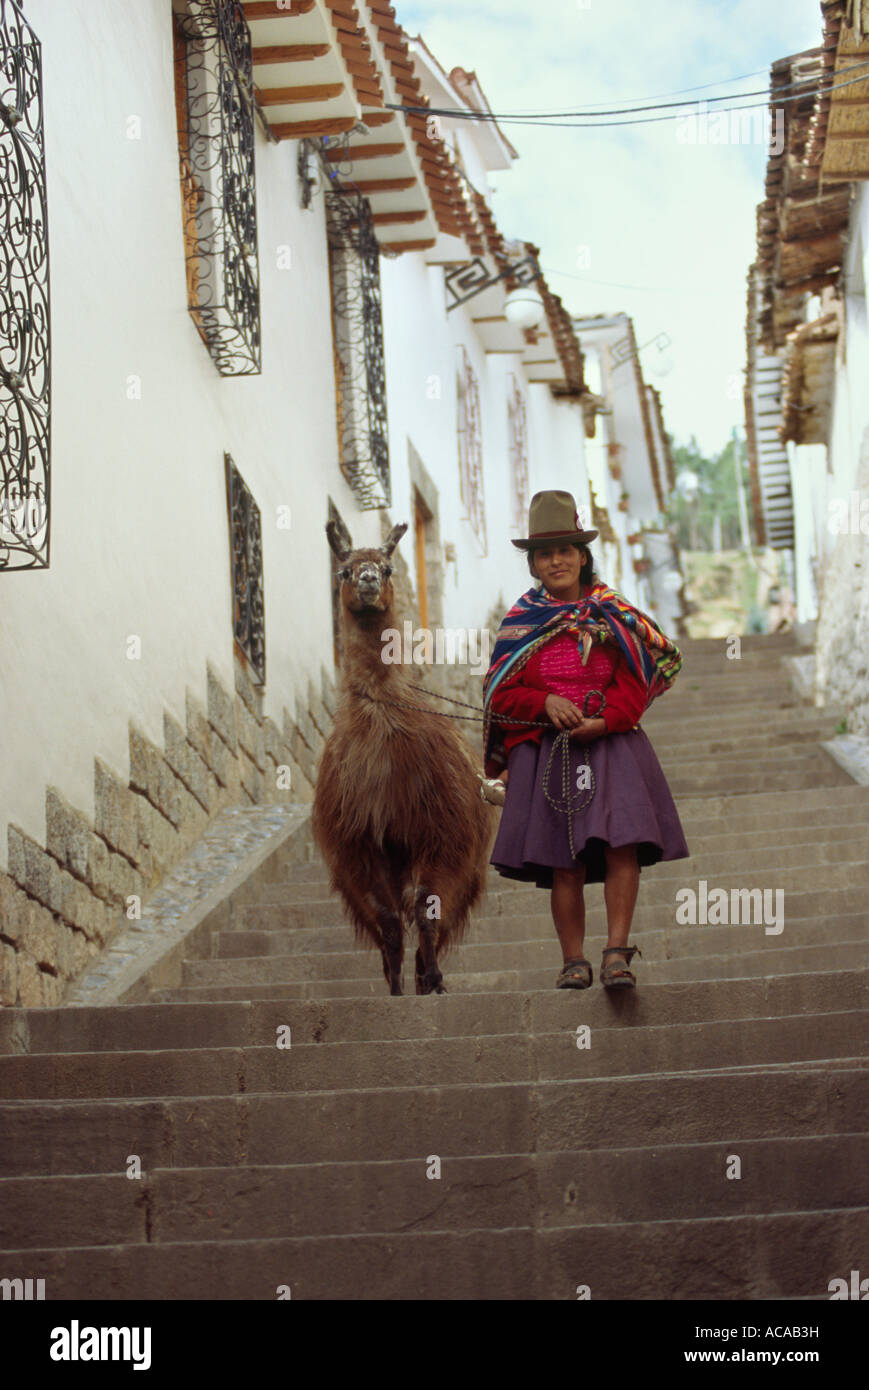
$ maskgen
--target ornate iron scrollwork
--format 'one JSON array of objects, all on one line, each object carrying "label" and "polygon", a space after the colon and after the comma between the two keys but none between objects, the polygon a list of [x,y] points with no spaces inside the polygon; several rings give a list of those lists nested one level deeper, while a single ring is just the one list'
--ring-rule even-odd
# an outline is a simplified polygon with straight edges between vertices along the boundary
[{"label": "ornate iron scrollwork", "polygon": [[447,313],[475,297],[480,293],[503,280],[514,282],[513,288],[521,288],[542,277],[542,271],[535,257],[531,256],[511,263],[497,274],[491,273],[482,258],[478,256],[471,261],[454,267],[445,274],[444,282],[448,297]]},{"label": "ornate iron scrollwork", "polygon": [[49,563],[50,439],[50,354],[49,267],[43,119],[41,44],[14,0],[0,0],[0,291],[0,569],[47,568]]},{"label": "ornate iron scrollwork", "polygon": [[254,113],[251,39],[239,0],[188,0],[187,9],[175,17],[186,44],[186,131],[179,132],[188,270],[188,308],[221,375],[241,375],[261,372],[261,339],[255,184]]},{"label": "ornate iron scrollwork", "polygon": [[229,454],[225,453],[226,482],[231,552],[231,577],[233,600],[233,628],[235,639],[253,668],[261,683],[265,684],[265,632],[261,518],[259,509]]},{"label": "ornate iron scrollwork", "polygon": [[341,466],[363,510],[390,506],[391,499],[379,259],[380,254],[367,201],[357,193],[326,191],[325,197],[331,284],[336,388]]}]

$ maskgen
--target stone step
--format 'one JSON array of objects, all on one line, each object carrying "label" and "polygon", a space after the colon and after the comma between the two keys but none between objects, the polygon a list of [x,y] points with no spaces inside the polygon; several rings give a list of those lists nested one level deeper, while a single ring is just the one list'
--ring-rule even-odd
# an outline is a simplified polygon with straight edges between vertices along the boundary
[{"label": "stone step", "polygon": [[866,1194],[861,1178],[869,1160],[869,1137],[862,1134],[737,1141],[742,1177],[726,1179],[727,1161],[720,1143],[447,1158],[433,1189],[419,1159],[266,1166],[156,1169],[134,1182],[122,1174],[0,1179],[0,1248],[23,1250],[41,1247],[215,1241],[397,1232],[410,1226],[417,1230],[534,1226],[539,1210],[550,1225],[572,1230],[595,1225],[859,1207]]},{"label": "stone step", "polygon": [[705,744],[683,745],[658,745],[657,756],[668,777],[696,775],[712,775],[718,772],[741,771],[754,768],[759,772],[782,771],[792,773],[814,768],[830,761],[829,756],[817,741],[791,742],[781,748],[759,743],[748,747],[739,745],[738,740],[730,740],[731,747],[715,752]]},{"label": "stone step", "polygon": [[852,779],[840,766],[824,754],[829,768],[821,765],[803,772],[754,773],[734,771],[716,776],[684,776],[680,774],[667,779],[671,793],[677,803],[681,797],[736,795],[748,795],[769,791],[794,792],[820,785],[831,787],[851,784]]},{"label": "stone step", "polygon": [[642,717],[641,724],[653,741],[667,741],[698,744],[708,737],[726,735],[738,738],[740,731],[752,732],[765,723],[777,727],[781,724],[794,730],[794,737],[811,737],[811,730],[832,729],[842,720],[839,710],[822,709],[802,704],[779,704],[765,706],[760,712],[751,704],[738,707],[728,701],[715,708],[699,699],[689,705],[668,705],[659,701],[648,709]]},{"label": "stone step", "polygon": [[247,1095],[65,1101],[0,1102],[0,1170],[4,1177],[126,1172],[130,1155],[139,1155],[144,1172],[161,1167],[222,1166],[369,1160],[504,1154],[611,1146],[615,1114],[620,1146],[710,1142],[732,1145],[738,1140],[853,1133],[855,1116],[865,1114],[869,1093],[869,1063],[843,1058],[722,1070],[544,1081],[420,1086]]},{"label": "stone step", "polygon": [[[548,912],[526,916],[504,916],[476,919],[465,942],[449,956],[450,970],[484,970],[492,965],[521,967],[557,962],[555,928]],[[349,961],[359,951],[350,926],[307,929],[217,933],[213,941],[213,960],[253,959],[265,956],[298,958],[326,956]],[[742,949],[742,932],[748,930],[775,944],[780,938],[754,926],[708,926],[666,927],[642,931],[643,961],[689,955],[724,954]],[[789,947],[838,942],[866,942],[869,937],[869,916],[865,913],[838,914],[825,923],[814,917],[787,919],[781,937]],[[604,912],[599,911],[587,921],[586,952],[599,956],[607,940]]]},{"label": "stone step", "polygon": [[120,1053],[74,1053],[0,1058],[0,1098],[28,1101],[304,1093],[353,1088],[428,1086],[625,1076],[861,1056],[869,1055],[869,1033],[866,1010],[814,1015],[810,1030],[801,1016],[731,1022],[644,1027],[588,1033],[588,1047],[578,1047],[577,1025],[543,1036],[524,1033],[417,1040],[298,1044],[282,1050],[275,1046]]},{"label": "stone step", "polygon": [[[0,1054],[7,1055],[213,1047],[261,1046],[274,1043],[277,1027],[290,1024],[294,1041],[306,1042],[434,1038],[527,1031],[539,1033],[577,1026],[577,992],[550,989],[532,994],[440,995],[434,1012],[430,1000],[415,997],[294,1001],[289,1016],[283,1000],[234,1003],[124,1005],[25,1010],[9,1009],[0,1012]],[[597,1028],[620,1028],[624,1019],[641,1026],[744,1019],[859,1009],[869,1000],[869,974],[855,970],[808,975],[800,974],[679,984],[644,984],[643,989],[615,1000],[598,988],[581,993],[582,1020]]]},{"label": "stone step", "polygon": [[[758,844],[758,836],[732,837],[740,842],[740,848],[721,848],[714,838],[706,837],[703,850],[696,848],[695,836],[688,841],[692,852],[690,859],[661,862],[644,870],[650,880],[677,879],[681,886],[688,876],[692,878],[768,869],[773,851],[776,865],[779,869],[839,862],[869,862],[869,842],[864,834],[851,839],[847,834],[855,829],[853,824],[843,828],[845,832],[820,838],[807,829],[803,839],[786,844],[776,843],[776,832],[769,833],[767,845]],[[330,893],[327,879],[296,882],[292,879],[267,879],[267,883],[279,890],[281,903],[302,906],[308,903],[322,903],[326,898],[339,905],[339,895]],[[505,878],[492,869],[487,876],[488,892],[508,893],[522,886],[520,881]],[[268,894],[271,901],[277,895]]]},{"label": "stone step", "polygon": [[638,1288],[643,1298],[714,1300],[829,1298],[828,1274],[850,1271],[869,1234],[869,1210],[860,1208],[686,1221],[601,1224],[572,1228],[528,1227],[501,1230],[418,1231],[306,1238],[133,1245],[27,1251],[27,1268],[44,1279],[53,1299],[86,1300],[200,1299],[273,1300],[278,1289],[290,1287],[292,1300],[425,1299],[576,1300],[580,1284],[597,1300],[624,1299],[626,1289]]},{"label": "stone step", "polygon": [[[779,937],[760,927],[695,928],[696,936],[682,945],[665,934],[632,932],[632,943],[641,945],[643,970],[664,970],[722,959],[747,960],[749,956],[762,955],[773,970],[783,951],[808,951],[820,948],[851,950],[853,968],[860,968],[869,951],[866,930],[855,913],[840,931],[834,917],[822,941],[810,927],[792,935],[785,928]],[[184,961],[181,986],[274,984],[313,982],[328,983],[355,978],[368,978],[381,972],[381,956],[375,948],[307,954],[291,953]],[[468,942],[440,960],[444,976],[456,983],[459,976],[518,971],[524,973],[560,967],[561,954],[550,922],[548,934],[544,920],[536,940]],[[587,936],[587,953],[597,967],[607,936],[603,930]],[[413,984],[413,942],[405,945],[405,967],[408,986]]]},{"label": "stone step", "polygon": [[[692,854],[690,861],[672,861],[654,866],[655,876],[679,872],[682,865],[695,862],[702,856],[723,854],[730,851],[744,853],[794,852],[797,846],[815,846],[835,857],[841,844],[852,844],[855,836],[859,839],[862,833],[853,813],[846,808],[828,807],[813,811],[809,809],[776,818],[760,814],[752,818],[746,828],[730,831],[723,828],[719,820],[700,821],[695,817],[691,824],[681,817]],[[254,884],[269,883],[282,885],[286,895],[285,901],[297,902],[329,896],[329,875],[321,860],[305,866],[305,874],[291,874],[269,859],[267,875],[264,864],[251,879]],[[487,876],[488,889],[506,891],[519,885],[490,869]],[[696,828],[697,824],[704,827],[701,834]]]},{"label": "stone step", "polygon": [[[659,961],[634,960],[632,967],[640,983],[684,983],[765,976],[774,970],[781,973],[865,970],[869,962],[866,943],[845,942],[810,946],[784,947],[776,944],[773,951],[767,945],[724,954],[712,954]],[[154,992],[158,1002],[189,1002],[212,1000],[249,1000],[280,997],[288,1000],[363,997],[386,990],[379,955],[374,952],[360,953],[351,977],[282,982],[270,971],[269,983],[241,983],[186,985]],[[561,958],[554,950],[550,969],[502,969],[486,972],[455,971],[448,959],[442,963],[447,991],[478,994],[501,990],[528,991],[553,989]],[[405,988],[413,990],[412,959],[405,955]],[[775,938],[762,938],[767,943]]]},{"label": "stone step", "polygon": [[[714,888],[735,889],[783,890],[785,913],[797,917],[858,911],[866,900],[861,886],[869,881],[869,861],[832,863],[824,880],[830,885],[825,893],[818,885],[818,872],[816,867],[755,870],[745,875],[721,874],[707,880],[707,898]],[[217,931],[282,930],[315,926],[339,926],[347,923],[338,897],[307,901],[301,904],[285,903],[279,889],[267,884],[262,891],[262,900],[235,906],[231,916],[214,924]],[[656,878],[657,865],[643,872],[634,920],[640,927],[653,920],[656,926],[676,925],[677,893],[680,887],[700,894],[699,882],[705,877],[690,865],[680,886],[676,876]],[[489,892],[482,900],[474,919],[535,914],[548,904],[548,890],[523,884],[508,891]],[[587,912],[603,905],[603,885],[586,885]],[[670,861],[689,866],[690,860]]]}]

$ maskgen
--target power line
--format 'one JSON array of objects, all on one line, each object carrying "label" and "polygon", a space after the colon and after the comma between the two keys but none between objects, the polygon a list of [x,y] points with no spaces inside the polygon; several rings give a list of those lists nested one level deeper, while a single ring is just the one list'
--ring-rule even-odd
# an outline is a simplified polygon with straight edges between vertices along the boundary
[{"label": "power line", "polygon": [[[546,129],[561,128],[583,129],[656,123],[673,119],[672,110],[698,104],[686,102],[672,102],[635,108],[614,108],[608,112],[559,112],[570,119],[555,121],[541,112],[537,117],[523,117],[515,114],[482,112],[460,109],[414,106],[395,103],[385,103],[386,109],[463,120],[496,122],[500,125],[514,125],[533,126]],[[777,90],[774,98],[776,105],[784,106],[820,93],[833,92],[866,80],[868,73],[842,82],[830,84],[802,82],[790,84]],[[747,105],[735,105],[725,108],[722,114],[762,108],[772,104],[773,96],[767,88],[763,92],[747,93],[708,99],[707,105],[714,101],[743,101],[747,98],[759,95],[765,96],[765,101],[749,101]],[[656,116],[642,116],[637,119],[606,121],[585,118],[601,115],[620,115],[640,110],[665,110],[672,114]],[[779,92],[788,90],[792,87],[802,88],[796,95],[780,97]],[[868,62],[847,68],[849,72],[869,67]]]},{"label": "power line", "polygon": [[[712,87],[724,86],[764,74],[768,70],[764,68],[727,79],[722,79],[693,86],[645,96],[640,98],[626,99],[633,105],[625,109],[644,109],[633,104],[639,102],[654,102],[660,97],[670,97],[698,91],[707,90]],[[519,110],[509,113],[510,116],[534,117],[536,113],[542,117],[569,114],[560,109],[537,113],[529,110]],[[591,108],[608,108],[608,101],[588,103]],[[392,108],[397,109],[430,110],[430,108]],[[735,93],[730,95],[735,99],[740,95]],[[486,117],[488,113],[479,113],[481,117]],[[604,112],[592,114],[607,114]],[[455,111],[451,114],[460,114]]]}]

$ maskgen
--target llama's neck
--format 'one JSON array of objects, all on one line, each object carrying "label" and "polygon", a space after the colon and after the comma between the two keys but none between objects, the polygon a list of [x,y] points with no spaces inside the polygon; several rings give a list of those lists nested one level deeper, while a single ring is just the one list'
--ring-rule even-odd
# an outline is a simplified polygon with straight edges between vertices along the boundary
[{"label": "llama's neck", "polygon": [[403,665],[383,660],[384,652],[389,650],[388,638],[384,636],[388,631],[396,631],[396,619],[392,606],[383,611],[374,610],[359,615],[344,609],[343,620],[344,652],[343,673],[345,687],[350,694],[377,697],[388,682],[406,682],[407,676]]}]

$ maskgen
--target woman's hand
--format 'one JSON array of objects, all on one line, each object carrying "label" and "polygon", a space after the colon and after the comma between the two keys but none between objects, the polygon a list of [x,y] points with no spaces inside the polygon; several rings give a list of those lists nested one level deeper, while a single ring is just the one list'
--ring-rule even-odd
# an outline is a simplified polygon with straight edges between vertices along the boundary
[{"label": "woman's hand", "polygon": [[580,743],[588,743],[607,733],[607,727],[603,717],[582,717],[579,725],[572,730],[570,738]]},{"label": "woman's hand", "polygon": [[574,728],[582,724],[584,718],[581,711],[572,701],[552,693],[547,695],[544,704],[545,713],[552,723],[559,729]]}]

